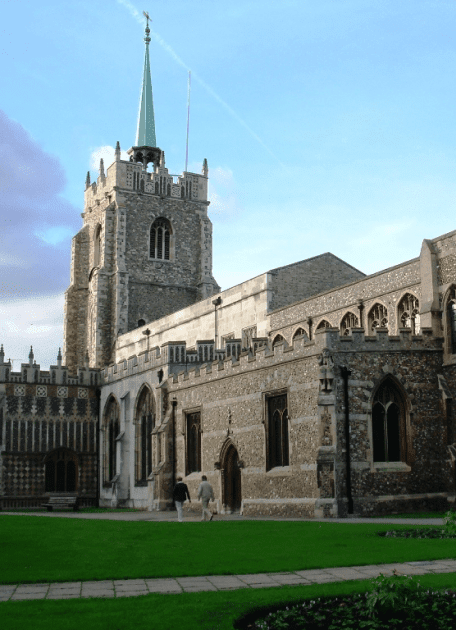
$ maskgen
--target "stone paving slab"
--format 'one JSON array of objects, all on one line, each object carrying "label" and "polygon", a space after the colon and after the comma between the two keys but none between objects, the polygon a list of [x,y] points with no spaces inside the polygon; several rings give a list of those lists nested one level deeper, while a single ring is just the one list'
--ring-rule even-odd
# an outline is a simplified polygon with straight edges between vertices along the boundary
[{"label": "stone paving slab", "polygon": [[94,589],[96,590],[86,591],[83,590],[81,594],[81,598],[88,598],[92,597],[101,598],[108,598],[115,597],[115,593],[114,590],[110,590]]},{"label": "stone paving slab", "polygon": [[101,580],[98,582],[93,581],[91,582],[84,582],[82,583],[83,587],[88,587],[96,589],[96,588],[103,589],[114,588],[114,584],[113,580]]},{"label": "stone paving slab", "polygon": [[46,592],[39,593],[27,592],[28,593],[24,593],[20,594],[16,593],[10,598],[11,601],[30,600],[45,599],[46,595]]},{"label": "stone paving slab", "polygon": [[247,588],[247,584],[239,579],[238,577],[232,576],[209,576],[208,578],[211,583],[219,590],[223,590],[243,588]]},{"label": "stone paving slab", "polygon": [[287,585],[310,584],[365,579],[383,574],[389,576],[394,571],[403,575],[418,575],[456,572],[456,559],[444,559],[432,561],[420,561],[349,567],[337,567],[287,572],[217,576],[189,576],[177,578],[169,578],[95,581],[12,585],[0,585],[0,601],[11,601],[47,599],[106,598],[140,596],[152,593],[171,593],[228,590],[243,588],[264,588]]},{"label": "stone paving slab", "polygon": [[238,575],[237,577],[244,582],[249,585],[260,584],[258,583],[265,584],[275,584],[274,580],[267,574],[247,574],[245,575]]},{"label": "stone paving slab", "polygon": [[155,580],[147,582],[148,589],[151,593],[155,592],[160,593],[178,593],[182,592],[182,587],[178,584],[176,580]]}]

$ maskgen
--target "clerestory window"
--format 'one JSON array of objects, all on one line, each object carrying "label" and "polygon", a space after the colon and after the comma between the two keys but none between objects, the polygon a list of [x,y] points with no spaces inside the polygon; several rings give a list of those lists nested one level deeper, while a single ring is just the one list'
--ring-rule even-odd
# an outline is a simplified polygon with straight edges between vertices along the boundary
[{"label": "clerestory window", "polygon": [[376,303],[370,310],[368,316],[368,329],[370,334],[372,334],[376,328],[388,328],[388,315],[386,307],[380,303]]},{"label": "clerestory window", "polygon": [[398,308],[398,321],[400,327],[411,329],[413,335],[418,335],[420,332],[420,314],[419,309],[420,307],[418,298],[412,294],[408,293],[403,296],[403,297],[399,303]]}]

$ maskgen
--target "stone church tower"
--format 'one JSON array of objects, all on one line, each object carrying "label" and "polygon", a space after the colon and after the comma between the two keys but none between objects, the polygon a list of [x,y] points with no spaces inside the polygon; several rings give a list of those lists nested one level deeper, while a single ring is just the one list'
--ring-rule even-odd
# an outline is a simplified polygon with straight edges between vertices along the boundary
[{"label": "stone church tower", "polygon": [[177,177],[170,175],[165,165],[164,153],[156,143],[149,56],[150,28],[146,25],[144,74],[135,147],[129,148],[130,161],[121,160],[121,150],[118,142],[115,151],[115,160],[106,173],[101,159],[98,181],[92,183],[87,173],[82,229],[72,240],[71,281],[65,297],[64,336],[64,363],[72,371],[88,362],[91,367],[102,367],[114,361],[117,336],[218,293],[220,289],[212,275],[212,225],[207,215],[208,165],[204,159],[202,174],[186,172]]}]

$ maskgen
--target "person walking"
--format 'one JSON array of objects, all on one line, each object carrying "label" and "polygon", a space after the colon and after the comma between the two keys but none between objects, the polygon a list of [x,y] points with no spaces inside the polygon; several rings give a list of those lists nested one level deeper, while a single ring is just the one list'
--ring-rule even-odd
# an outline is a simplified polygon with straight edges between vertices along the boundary
[{"label": "person walking", "polygon": [[202,521],[206,520],[205,516],[208,515],[208,519],[210,522],[213,518],[213,515],[208,508],[208,504],[209,500],[214,501],[214,496],[212,487],[208,481],[206,475],[202,475],[202,481],[198,489],[198,494],[197,498],[202,500]]},{"label": "person walking", "polygon": [[191,501],[188,488],[186,484],[182,482],[182,477],[177,477],[177,482],[173,490],[173,499],[175,503],[177,509],[178,517],[178,522],[183,522],[183,505],[187,497],[189,502]]}]

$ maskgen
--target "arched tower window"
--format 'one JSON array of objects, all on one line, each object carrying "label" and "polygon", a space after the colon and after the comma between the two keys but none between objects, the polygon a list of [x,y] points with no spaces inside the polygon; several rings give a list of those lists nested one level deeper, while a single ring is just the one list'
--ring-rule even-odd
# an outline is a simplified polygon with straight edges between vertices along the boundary
[{"label": "arched tower window", "polygon": [[398,317],[399,327],[412,329],[412,334],[417,335],[420,331],[420,318],[419,307],[420,309],[419,300],[413,294],[407,293],[403,297],[399,303],[398,308]]},{"label": "arched tower window", "polygon": [[372,334],[376,328],[388,328],[388,316],[386,307],[379,303],[376,303],[370,310],[368,314],[368,329],[370,334]]},{"label": "arched tower window", "polygon": [[372,428],[373,442],[374,462],[389,462],[406,461],[406,441],[405,437],[406,413],[406,405],[402,394],[398,387],[391,377],[387,377],[379,387],[373,399],[372,418]]},{"label": "arched tower window", "polygon": [[145,484],[152,471],[152,431],[155,424],[154,401],[153,396],[149,388],[145,386],[142,390],[138,400],[135,417],[135,480],[137,484]]},{"label": "arched tower window", "polygon": [[332,327],[331,326],[330,324],[326,319],[325,321],[324,319],[320,321],[316,329],[317,330],[319,330]]},{"label": "arched tower window", "polygon": [[352,328],[359,327],[359,322],[358,317],[351,312],[347,312],[343,318],[340,325],[340,334],[344,336],[349,335]]},{"label": "arched tower window", "polygon": [[116,450],[116,439],[120,433],[119,407],[115,398],[111,396],[106,406],[103,421],[103,431],[104,435],[103,444],[103,484],[108,485],[116,474],[117,463]]},{"label": "arched tower window", "polygon": [[281,395],[270,397],[267,402],[268,406],[268,469],[280,466],[289,466],[289,445],[288,426],[287,395],[282,393]]},{"label": "arched tower window", "polygon": [[101,239],[102,229],[101,225],[97,225],[95,229],[94,236],[94,247],[93,252],[94,250],[93,266],[96,267],[100,266],[101,260]]},{"label": "arched tower window", "polygon": [[170,260],[170,250],[171,228],[170,222],[166,219],[160,218],[155,220],[150,231],[150,258],[162,260]]}]

